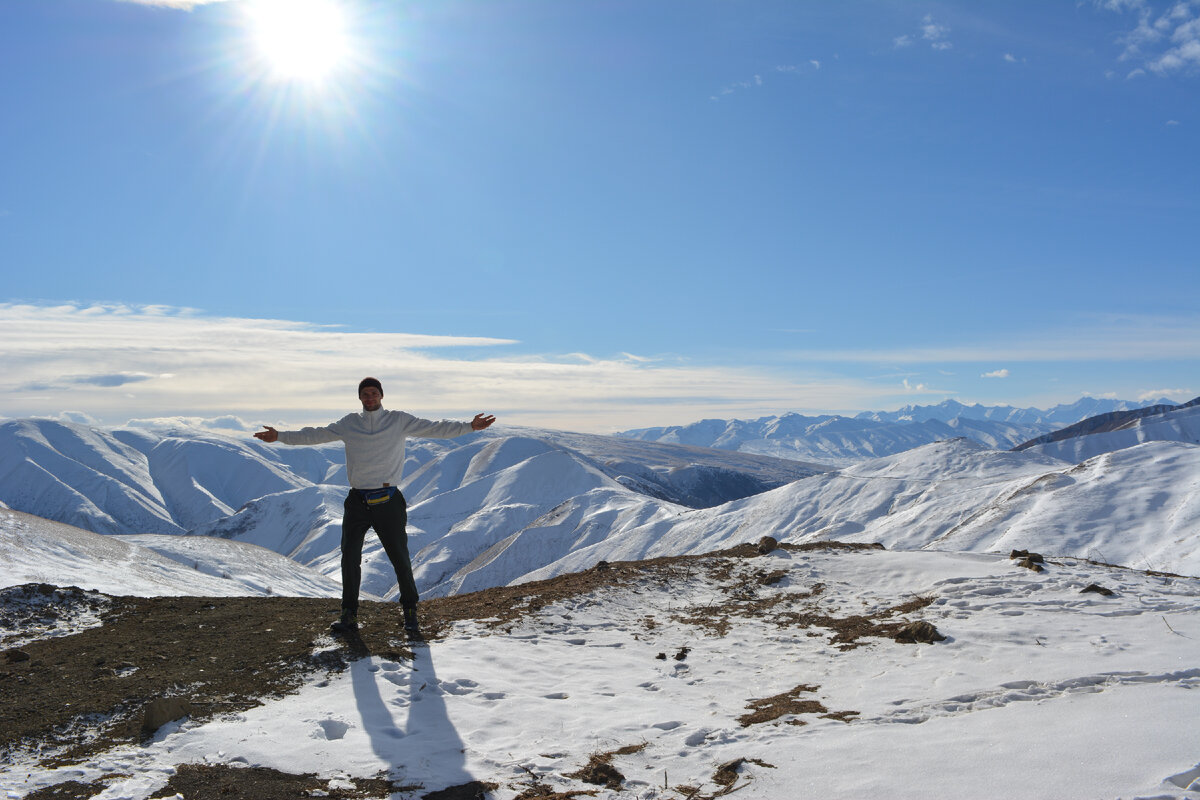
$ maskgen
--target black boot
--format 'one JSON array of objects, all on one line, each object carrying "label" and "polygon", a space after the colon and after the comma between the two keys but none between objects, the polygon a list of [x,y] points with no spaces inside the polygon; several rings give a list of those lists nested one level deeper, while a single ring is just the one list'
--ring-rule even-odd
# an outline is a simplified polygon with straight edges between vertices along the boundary
[{"label": "black boot", "polygon": [[421,638],[421,633],[415,607],[405,607],[403,610],[403,616],[405,632],[411,638]]},{"label": "black boot", "polygon": [[343,633],[357,630],[358,628],[356,613],[351,611],[344,610],[338,620],[332,623],[330,627],[334,632]]}]

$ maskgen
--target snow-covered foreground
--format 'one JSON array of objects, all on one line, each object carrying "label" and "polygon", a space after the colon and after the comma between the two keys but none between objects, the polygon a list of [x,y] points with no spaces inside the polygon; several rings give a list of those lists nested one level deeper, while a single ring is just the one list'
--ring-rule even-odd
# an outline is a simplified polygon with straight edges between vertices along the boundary
[{"label": "snow-covered foreground", "polygon": [[[502,626],[469,621],[400,662],[371,654],[340,674],[316,676],[296,694],[202,725],[171,723],[150,744],[117,748],[84,764],[52,770],[22,762],[5,765],[0,782],[13,798],[63,780],[109,781],[99,800],[142,800],[162,787],[178,763],[265,765],[295,773],[318,773],[337,786],[382,773],[410,789],[391,796],[404,799],[475,780],[495,784],[490,797],[511,800],[535,783],[549,792],[594,792],[597,797],[681,798],[716,795],[718,767],[742,759],[733,786],[741,798],[1188,798],[1200,793],[1200,579],[1152,575],[1077,561],[1051,563],[1039,575],[1002,556],[943,552],[776,550],[765,556],[683,561],[548,607]],[[930,621],[947,639],[934,644],[906,644],[871,636],[840,644],[827,620],[854,617]],[[601,753],[625,779],[619,790],[591,785],[572,775]],[[777,718],[746,722],[756,702],[772,698],[783,711]],[[1092,583],[1116,592],[1110,596],[1082,591]]]}]

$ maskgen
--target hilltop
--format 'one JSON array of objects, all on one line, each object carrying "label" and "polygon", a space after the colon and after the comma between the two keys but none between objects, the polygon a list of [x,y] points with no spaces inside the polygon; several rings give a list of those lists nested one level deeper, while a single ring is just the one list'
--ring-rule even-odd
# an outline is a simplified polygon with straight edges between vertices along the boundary
[{"label": "hilltop", "polygon": [[[1187,731],[1200,711],[1200,586],[1195,579],[1143,573],[1074,560],[1046,560],[1038,573],[1005,556],[891,552],[872,546],[829,543],[777,547],[767,542],[710,554],[606,565],[547,581],[438,599],[423,604],[430,642],[413,647],[401,633],[394,605],[369,603],[362,636],[338,642],[324,633],[337,601],[305,598],[131,598],[30,586],[3,591],[4,664],[0,666],[0,739],[5,755],[0,783],[33,800],[253,797],[258,800],[321,796],[367,800],[597,798],[777,798],[782,796],[936,798],[974,796],[980,785],[1005,798],[1194,797],[1200,772]],[[31,640],[19,633],[29,621],[65,607],[83,611]]]}]

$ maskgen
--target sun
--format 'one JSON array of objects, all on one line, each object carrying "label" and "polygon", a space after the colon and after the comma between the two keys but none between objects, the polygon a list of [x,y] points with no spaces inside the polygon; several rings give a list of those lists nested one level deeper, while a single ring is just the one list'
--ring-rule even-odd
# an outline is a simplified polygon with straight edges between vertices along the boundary
[{"label": "sun", "polygon": [[248,22],[257,52],[273,76],[281,80],[309,83],[318,83],[327,79],[349,60],[350,50],[345,14],[337,0],[252,0],[247,7]]}]

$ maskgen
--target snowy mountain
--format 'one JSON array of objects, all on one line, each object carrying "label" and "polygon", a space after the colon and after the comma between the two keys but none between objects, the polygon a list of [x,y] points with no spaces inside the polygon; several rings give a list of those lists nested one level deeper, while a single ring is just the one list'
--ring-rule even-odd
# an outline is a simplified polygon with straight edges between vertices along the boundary
[{"label": "snowy mountain", "polygon": [[[409,504],[410,551],[422,596],[432,598],[589,568],[598,562],[705,552],[769,534],[790,543],[827,539],[882,543],[892,548],[994,552],[1020,548],[1186,574],[1200,574],[1197,488],[1200,484],[1200,444],[1153,441],[1077,464],[1032,448],[1021,453],[992,449],[962,436],[813,475],[812,466],[750,454],[579,434],[513,429],[425,448],[413,442],[413,471],[403,485]],[[144,518],[179,526],[172,514],[195,521],[203,510],[211,519],[188,529],[193,536],[263,546],[331,579],[339,577],[340,518],[345,487],[317,481],[344,476],[340,448],[275,448],[195,431],[99,431],[32,420],[0,427],[11,434],[1,463],[11,466],[0,484],[0,500],[35,498],[43,511],[92,522],[103,532],[131,508]],[[377,540],[369,536],[364,551],[363,591],[388,599],[396,598],[395,576]],[[705,508],[691,508],[671,498],[710,500],[724,492],[739,498]],[[737,493],[772,485],[776,488],[742,496]]]},{"label": "snowy mountain", "polygon": [[855,418],[886,422],[920,422],[935,420],[946,422],[960,418],[977,420],[1002,421],[1020,425],[1064,427],[1097,415],[1143,408],[1156,405],[1176,405],[1173,401],[1162,399],[1150,401],[1129,401],[1089,397],[1085,396],[1070,404],[1059,404],[1049,409],[1027,408],[1018,408],[1010,406],[986,406],[979,404],[966,405],[954,400],[947,400],[939,404],[930,406],[906,406],[894,412],[880,412],[876,411],[859,413]]},{"label": "snowy mountain", "polygon": [[1049,554],[1085,557],[1128,566],[1200,575],[1200,446],[1176,442],[1152,442],[1097,457],[1076,465],[1038,452],[992,451],[964,438],[934,444],[799,481],[772,491],[711,509],[690,512],[619,533],[528,574],[530,580],[588,568],[601,561],[628,560],[713,550],[765,535],[795,543],[827,539],[851,542],[879,542],[890,548],[993,552],[1026,549]]},{"label": "snowy mountain", "polygon": [[1200,398],[1181,405],[1161,405],[1121,412],[1112,412],[1087,419],[1066,428],[1041,436],[1017,446],[1014,450],[1034,449],[1070,460],[1080,460],[1147,441],[1179,441],[1200,443],[1200,426],[1197,415],[1200,410]]},{"label": "snowy mountain", "polygon": [[[408,475],[402,487],[410,506],[410,546],[422,591],[430,596],[508,581],[616,530],[687,510],[687,504],[710,505],[760,492],[815,473],[819,467],[793,461],[580,434],[516,428],[446,441],[413,441],[407,449]],[[243,542],[269,548],[327,576],[339,576],[340,522],[345,491],[344,452],[340,444],[289,448],[190,428],[102,430],[44,420],[21,420],[0,425],[0,501],[20,510],[104,533],[184,533]],[[363,591],[394,597],[395,576],[377,540],[369,538],[364,553]],[[548,521],[571,520],[570,530]],[[550,529],[562,532],[552,541],[545,537]]]},{"label": "snowy mountain", "polygon": [[1050,430],[1050,426],[961,417],[954,417],[947,421],[931,418],[921,420],[883,421],[865,417],[823,416],[811,417],[791,413],[752,420],[704,420],[690,425],[630,430],[618,435],[641,441],[674,443],[821,462],[843,466],[863,460],[895,454],[932,442],[964,436],[990,447],[1006,449]]},{"label": "snowy mountain", "polygon": [[340,584],[264,547],[192,537],[162,535],[106,536],[13,510],[0,508],[0,587],[39,582],[56,586],[74,586],[115,595],[281,596],[324,597],[340,594]]},{"label": "snowy mountain", "polygon": [[965,405],[951,399],[934,406],[907,406],[894,412],[864,412],[852,418],[826,415],[811,417],[793,413],[750,420],[709,419],[687,425],[630,430],[617,435],[643,441],[668,442],[815,461],[842,466],[867,459],[896,454],[920,445],[962,436],[994,449],[1007,449],[1094,415],[1154,405],[1085,397],[1069,405],[1060,405],[1048,410],[1002,406]]}]

